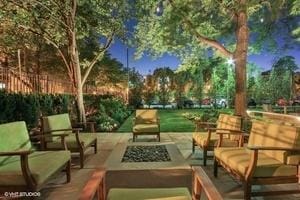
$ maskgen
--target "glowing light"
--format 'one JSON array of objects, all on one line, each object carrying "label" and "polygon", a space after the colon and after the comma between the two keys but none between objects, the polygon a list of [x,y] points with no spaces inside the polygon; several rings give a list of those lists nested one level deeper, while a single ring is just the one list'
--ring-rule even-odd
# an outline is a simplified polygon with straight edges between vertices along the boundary
[{"label": "glowing light", "polygon": [[262,19],[261,17],[260,22],[263,23],[264,21],[263,17]]},{"label": "glowing light", "polygon": [[161,10],[160,6],[157,6],[156,11],[158,13],[160,13]]},{"label": "glowing light", "polygon": [[0,83],[0,89],[5,89],[6,86],[5,83]]},{"label": "glowing light", "polygon": [[228,65],[233,65],[234,63],[234,59],[230,58],[228,59],[226,60],[228,61],[226,61]]}]

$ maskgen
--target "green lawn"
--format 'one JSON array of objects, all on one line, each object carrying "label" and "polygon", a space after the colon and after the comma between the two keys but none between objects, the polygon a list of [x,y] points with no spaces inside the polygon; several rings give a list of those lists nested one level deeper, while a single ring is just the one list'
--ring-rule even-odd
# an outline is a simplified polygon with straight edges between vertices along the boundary
[{"label": "green lawn", "polygon": [[[201,109],[182,109],[178,110],[174,109],[166,109],[164,110],[159,110],[161,132],[190,132],[194,131],[194,124],[189,120],[182,116],[182,114],[186,112],[193,113],[198,113],[204,111]],[[131,132],[132,128],[132,117],[134,116],[135,112],[133,112],[133,113],[121,126],[117,131],[118,132]]]}]

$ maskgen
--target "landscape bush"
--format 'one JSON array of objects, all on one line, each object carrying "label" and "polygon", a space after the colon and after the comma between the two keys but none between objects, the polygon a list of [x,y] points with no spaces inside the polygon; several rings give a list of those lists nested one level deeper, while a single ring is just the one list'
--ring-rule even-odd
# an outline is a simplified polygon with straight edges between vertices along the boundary
[{"label": "landscape bush", "polygon": [[11,93],[7,93],[3,91],[0,91],[0,123],[4,123],[16,121],[25,121],[29,129],[38,126],[38,121],[40,116],[45,115],[49,115],[63,113],[68,112],[69,108],[71,105],[71,100],[74,98],[70,95],[60,95],[38,94],[31,94]]},{"label": "landscape bush", "polygon": [[[55,95],[51,94],[31,94],[9,93],[0,90],[0,123],[4,123],[16,121],[25,121],[27,125],[30,129],[38,126],[39,117],[63,113],[70,113],[72,120],[76,120],[76,114],[75,97],[67,94],[59,94]],[[97,130],[100,131],[112,131],[118,128],[119,126],[131,113],[123,101],[109,95],[85,95],[84,97],[86,104],[87,117],[88,121],[95,121]]]},{"label": "landscape bush", "polygon": [[[119,99],[114,97],[108,97],[107,95],[107,97],[99,99],[95,102],[90,105],[89,109],[94,111],[88,116],[88,120],[96,122],[98,126],[97,127],[97,131],[113,131],[117,129],[125,120],[131,113],[131,112],[122,100]],[[92,106],[93,108],[90,107]]]},{"label": "landscape bush", "polygon": [[200,111],[202,112],[196,113],[188,113],[190,112],[183,113],[183,116],[190,120],[199,120],[205,122],[215,122],[217,121],[219,116],[221,113],[228,114],[233,114],[231,110],[219,109],[212,108],[208,109],[204,109]]}]

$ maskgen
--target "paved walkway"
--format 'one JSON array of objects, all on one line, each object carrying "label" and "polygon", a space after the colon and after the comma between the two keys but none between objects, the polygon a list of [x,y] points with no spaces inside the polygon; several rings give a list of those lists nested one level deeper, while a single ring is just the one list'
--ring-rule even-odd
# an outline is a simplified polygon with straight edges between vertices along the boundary
[{"label": "paved walkway", "polygon": [[[98,137],[98,153],[94,154],[92,149],[88,150],[86,158],[84,169],[79,169],[79,159],[76,157],[72,158],[73,165],[72,168],[72,178],[71,182],[67,184],[65,183],[66,179],[64,173],[62,173],[57,176],[48,184],[45,187],[41,192],[41,197],[38,199],[55,200],[59,199],[68,200],[78,200],[79,194],[92,173],[96,168],[103,167],[106,160],[116,144],[123,143],[132,142],[132,135],[129,133],[97,133]],[[217,188],[225,199],[243,199],[242,185],[233,179],[225,172],[220,167],[219,171],[219,175],[217,179],[213,177],[213,173],[212,160],[209,159],[207,167],[203,167]],[[192,154],[192,133],[161,133],[161,142],[174,142],[177,146],[184,157],[190,165],[202,165],[202,156],[201,151],[197,149],[195,154]],[[263,200],[265,199],[270,200],[279,200],[286,199],[284,200],[300,199],[300,195],[284,195],[286,196],[258,197],[252,199]],[[152,136],[142,136],[137,138],[141,142],[150,141],[155,141]],[[292,187],[300,188],[294,184],[287,189],[292,189]],[[203,199],[207,199],[204,196]]]}]

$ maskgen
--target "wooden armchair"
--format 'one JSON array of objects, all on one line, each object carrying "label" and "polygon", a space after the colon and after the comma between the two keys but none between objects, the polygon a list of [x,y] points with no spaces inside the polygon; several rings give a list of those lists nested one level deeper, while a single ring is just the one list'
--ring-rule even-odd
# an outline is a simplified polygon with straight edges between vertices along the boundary
[{"label": "wooden armchair", "polygon": [[236,147],[234,148],[222,147],[221,142],[219,147],[215,149],[215,154],[214,173],[216,177],[217,175],[218,164],[222,166],[230,173],[244,183],[244,197],[246,200],[250,200],[252,196],[277,195],[284,194],[300,193],[300,190],[267,191],[259,191],[253,192],[251,189],[252,185],[282,184],[289,183],[298,183],[299,179],[300,147],[300,128],[291,126],[261,121],[253,121],[248,146],[246,147]]},{"label": "wooden armchair", "polygon": [[[72,128],[71,122],[68,114],[60,114],[44,117],[40,120],[42,121],[42,134],[51,134],[55,136],[62,133],[67,134],[67,136],[65,140],[67,148],[72,152],[79,152],[80,158],[80,167],[83,168],[84,166],[84,156],[85,152],[88,147],[93,147],[96,154],[97,152],[97,138],[95,133],[91,132],[88,133],[84,132],[79,132],[83,129],[79,128]],[[52,137],[50,138],[45,138],[42,142],[42,148],[46,150],[59,150],[63,148],[60,141],[59,137]],[[88,122],[88,126],[89,125],[93,126],[89,129],[94,130],[94,126],[93,123]]]},{"label": "wooden armchair", "polygon": [[[71,160],[70,152],[65,150],[59,151],[35,151],[32,146],[30,141],[25,122],[11,122],[13,123],[1,124],[0,127],[0,138],[1,136],[0,145],[0,200],[2,192],[17,191],[21,192],[26,191],[31,192],[40,190],[45,183],[57,172],[65,169],[67,177],[67,182],[70,182],[70,158]],[[65,142],[65,134],[58,135],[63,147]],[[38,137],[52,137],[47,135]]]},{"label": "wooden armchair", "polygon": [[[241,129],[241,117],[224,114],[220,114],[217,123],[203,122],[196,122],[196,130],[193,134],[192,143],[192,151],[194,154],[195,148],[195,146],[199,146],[203,151],[203,165],[206,166],[207,156],[207,151],[213,151],[217,144],[219,137],[220,136],[216,133],[222,133],[226,134],[226,137],[224,137],[223,142],[227,146],[238,146],[240,142],[240,137],[239,137],[234,134],[230,134],[236,131],[240,131]],[[198,128],[200,127],[204,127],[208,130],[205,132],[200,132]],[[217,128],[212,128],[212,126],[214,126]]]},{"label": "wooden armchair", "polygon": [[160,119],[159,119],[157,110],[151,109],[138,109],[140,110],[136,110],[136,114],[134,118],[133,119],[133,126],[132,130],[133,136],[133,142],[136,141],[137,136],[140,135],[157,135],[157,138],[159,142],[160,140]]},{"label": "wooden armchair", "polygon": [[90,179],[86,184],[81,193],[79,200],[94,200],[96,195],[98,200],[136,200],[144,199],[177,200],[200,200],[202,191],[204,193],[208,200],[223,200],[222,196],[217,190],[214,185],[201,167],[193,167],[193,174],[194,178],[193,185],[193,194],[191,195],[188,189],[184,187],[176,188],[111,188],[108,193],[108,195],[105,194],[105,173],[106,175],[105,169],[97,169],[92,175]]}]

